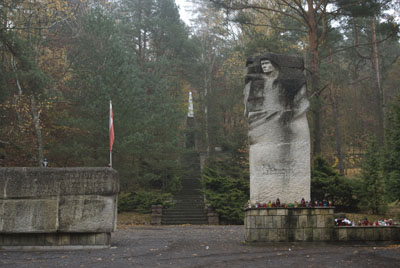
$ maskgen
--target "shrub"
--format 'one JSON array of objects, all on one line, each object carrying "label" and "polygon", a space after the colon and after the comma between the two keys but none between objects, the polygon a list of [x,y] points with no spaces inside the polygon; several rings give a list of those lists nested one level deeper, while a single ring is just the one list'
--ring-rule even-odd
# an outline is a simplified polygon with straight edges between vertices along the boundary
[{"label": "shrub", "polygon": [[118,212],[138,211],[144,213],[151,213],[151,205],[162,205],[165,207],[169,207],[172,203],[172,197],[170,193],[161,193],[158,191],[153,191],[139,190],[135,192],[120,192],[119,196],[118,205]]},{"label": "shrub", "polygon": [[[214,208],[215,210],[220,216],[221,221],[233,224],[243,224],[244,214],[243,207],[249,198],[249,183],[248,174],[246,169],[241,170],[237,165],[229,165],[225,162],[219,162],[212,167],[214,168],[209,167],[205,168],[202,182],[207,204]],[[236,172],[232,170],[236,168]]]},{"label": "shrub", "polygon": [[311,196],[312,200],[321,200],[325,199],[333,201],[335,206],[342,209],[351,210],[356,210],[358,205],[357,194],[360,188],[360,180],[349,179],[342,176],[330,166],[326,160],[321,157],[316,157],[313,162],[313,166],[311,174],[312,178],[311,183]]}]

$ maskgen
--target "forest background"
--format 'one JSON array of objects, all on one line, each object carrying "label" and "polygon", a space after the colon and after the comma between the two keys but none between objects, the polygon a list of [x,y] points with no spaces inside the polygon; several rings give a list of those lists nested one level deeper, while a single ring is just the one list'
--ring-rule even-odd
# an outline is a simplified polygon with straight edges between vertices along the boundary
[{"label": "forest background", "polygon": [[114,111],[115,142],[113,152],[113,167],[119,172],[121,180],[120,210],[137,210],[148,211],[151,205],[161,203],[168,205],[174,192],[179,191],[182,171],[181,158],[185,150],[185,127],[189,92],[193,92],[196,118],[197,149],[205,161],[204,176],[205,194],[210,203],[227,221],[236,222],[223,212],[230,206],[240,210],[248,198],[248,165],[247,122],[243,115],[244,66],[247,57],[267,51],[301,55],[305,60],[311,106],[309,114],[313,157],[312,199],[332,199],[338,207],[349,210],[360,209],[382,214],[390,203],[400,199],[400,85],[399,1],[377,0],[252,0],[191,0],[193,22],[188,26],[180,19],[178,7],[173,0],[0,0],[0,166],[39,166],[46,157],[51,167],[94,166],[107,166],[109,162],[108,142],[108,103],[112,99]]}]

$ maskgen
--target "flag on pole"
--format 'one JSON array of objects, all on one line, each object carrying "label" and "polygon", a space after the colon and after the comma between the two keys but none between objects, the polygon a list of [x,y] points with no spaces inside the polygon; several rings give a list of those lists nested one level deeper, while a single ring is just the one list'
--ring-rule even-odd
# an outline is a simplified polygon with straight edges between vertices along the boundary
[{"label": "flag on pole", "polygon": [[110,100],[110,110],[109,127],[109,137],[110,139],[109,150],[111,153],[113,145],[114,141],[114,132],[113,119],[113,115],[112,104]]}]

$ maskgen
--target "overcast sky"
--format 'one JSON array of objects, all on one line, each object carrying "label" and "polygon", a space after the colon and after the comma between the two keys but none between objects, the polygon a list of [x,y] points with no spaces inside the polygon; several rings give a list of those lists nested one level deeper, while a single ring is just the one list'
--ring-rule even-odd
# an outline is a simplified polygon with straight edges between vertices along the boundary
[{"label": "overcast sky", "polygon": [[190,20],[189,22],[190,15],[189,13],[185,11],[185,8],[189,7],[192,5],[185,0],[175,0],[176,3],[179,8],[180,15],[182,20],[188,25],[190,25]]}]

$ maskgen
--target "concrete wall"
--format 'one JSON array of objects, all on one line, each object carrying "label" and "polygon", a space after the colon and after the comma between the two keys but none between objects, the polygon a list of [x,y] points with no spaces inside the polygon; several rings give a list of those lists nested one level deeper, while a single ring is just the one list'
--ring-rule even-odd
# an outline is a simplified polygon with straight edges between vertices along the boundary
[{"label": "concrete wall", "polygon": [[390,241],[400,241],[400,226],[381,226],[375,227],[371,226],[365,227],[351,226],[347,227],[341,226],[343,227],[335,227],[333,235],[334,241],[341,242],[371,242],[375,241],[379,242]]},{"label": "concrete wall", "polygon": [[334,208],[259,208],[257,209],[248,209],[245,213],[245,241],[252,242],[278,242],[301,241],[331,241],[333,234],[332,229],[334,220],[333,215]]},{"label": "concrete wall", "polygon": [[76,233],[110,233],[116,229],[117,211],[117,195],[119,191],[119,182],[118,173],[110,168],[0,168],[0,236],[11,238],[3,235],[31,234]]},{"label": "concrete wall", "polygon": [[334,227],[334,208],[259,208],[257,209],[247,209],[245,212],[245,241],[250,242],[361,242],[384,241],[400,241],[400,227]]}]

